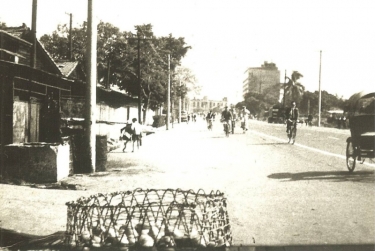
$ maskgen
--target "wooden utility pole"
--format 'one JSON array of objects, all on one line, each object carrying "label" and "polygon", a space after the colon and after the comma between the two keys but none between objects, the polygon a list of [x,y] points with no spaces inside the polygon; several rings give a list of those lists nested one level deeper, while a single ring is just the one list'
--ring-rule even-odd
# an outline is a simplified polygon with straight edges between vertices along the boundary
[{"label": "wooden utility pole", "polygon": [[168,54],[168,79],[167,96],[167,112],[166,121],[167,119],[166,124],[166,130],[169,130],[170,114],[170,88],[171,90],[170,85],[170,54]]},{"label": "wooden utility pole", "polygon": [[285,106],[286,100],[285,102],[286,95],[285,91],[286,81],[286,69],[285,71],[284,79],[283,94],[283,108],[285,108]]},{"label": "wooden utility pole", "polygon": [[182,102],[181,87],[181,80],[179,80],[180,95],[179,96],[179,104],[178,113],[179,111],[178,116],[178,123],[181,123],[181,108]]},{"label": "wooden utility pole", "polygon": [[86,135],[85,135],[88,142],[88,158],[87,160],[89,163],[92,174],[96,171],[96,134],[95,130],[96,120],[96,90],[97,70],[96,66],[97,60],[97,26],[95,21],[94,6],[94,0],[88,0],[88,21],[87,34],[88,40],[87,49],[87,56],[88,60],[87,69],[87,77],[86,108],[85,121]]},{"label": "wooden utility pole", "polygon": [[32,37],[33,43],[32,41],[33,47],[31,53],[31,58],[30,65],[32,68],[36,68],[36,34],[37,16],[37,0],[33,0],[32,7],[32,28],[31,26]]},{"label": "wooden utility pole", "polygon": [[68,57],[71,62],[73,57],[72,51],[73,47],[72,40],[72,13],[69,14],[70,18],[69,34],[69,53]]},{"label": "wooden utility pole", "polygon": [[138,66],[137,72],[138,82],[138,122],[143,125],[143,121],[141,120],[142,116],[142,97],[141,80],[141,72],[140,67],[141,69],[140,62],[140,36],[138,31],[137,34],[137,48]]},{"label": "wooden utility pole", "polygon": [[319,97],[318,114],[318,127],[320,127],[321,119],[321,65],[322,55],[322,51],[320,51],[320,59],[319,76]]}]

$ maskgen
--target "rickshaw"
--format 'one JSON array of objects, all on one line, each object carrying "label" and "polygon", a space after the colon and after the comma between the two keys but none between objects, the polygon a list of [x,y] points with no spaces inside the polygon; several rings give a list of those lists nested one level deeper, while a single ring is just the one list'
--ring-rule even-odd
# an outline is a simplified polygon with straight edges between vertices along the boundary
[{"label": "rickshaw", "polygon": [[375,158],[374,150],[375,138],[375,129],[374,125],[375,117],[375,92],[361,92],[353,95],[349,100],[349,108],[348,112],[350,133],[351,133],[351,137],[347,138],[346,158],[346,162],[349,172],[353,172],[355,168],[357,159],[362,165],[366,158],[371,159]]}]

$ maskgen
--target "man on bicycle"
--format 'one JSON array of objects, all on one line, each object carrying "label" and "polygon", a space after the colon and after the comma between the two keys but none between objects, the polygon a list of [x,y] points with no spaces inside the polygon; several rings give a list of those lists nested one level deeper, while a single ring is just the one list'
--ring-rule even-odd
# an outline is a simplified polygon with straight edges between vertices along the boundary
[{"label": "man on bicycle", "polygon": [[[294,144],[297,131],[297,122],[299,115],[299,111],[297,107],[296,106],[296,102],[292,100],[291,105],[292,107],[286,115],[287,123],[287,129],[286,131],[288,135],[289,140],[288,142],[289,144],[292,139],[292,144]],[[294,132],[290,131],[294,128]]]},{"label": "man on bicycle", "polygon": [[228,106],[226,106],[225,105],[224,110],[221,115],[221,121],[223,122],[224,130],[225,132],[225,123],[227,123],[228,127],[228,131],[230,131],[230,127],[232,118],[232,113],[228,110]]}]

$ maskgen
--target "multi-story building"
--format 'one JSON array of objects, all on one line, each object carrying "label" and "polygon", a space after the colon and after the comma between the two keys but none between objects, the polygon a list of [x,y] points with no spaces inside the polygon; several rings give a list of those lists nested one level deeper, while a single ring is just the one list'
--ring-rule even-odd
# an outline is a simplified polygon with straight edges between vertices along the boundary
[{"label": "multi-story building", "polygon": [[275,63],[268,63],[266,60],[261,67],[251,67],[246,70],[247,77],[244,81],[243,88],[243,95],[249,92],[263,93],[266,89],[276,84],[280,83],[280,72],[277,67]]},{"label": "multi-story building", "polygon": [[190,102],[189,107],[189,111],[195,113],[206,113],[210,111],[210,110],[215,111],[221,111],[228,103],[227,97],[225,97],[221,100],[209,100],[205,95],[202,99],[198,99],[194,98],[189,100]]}]

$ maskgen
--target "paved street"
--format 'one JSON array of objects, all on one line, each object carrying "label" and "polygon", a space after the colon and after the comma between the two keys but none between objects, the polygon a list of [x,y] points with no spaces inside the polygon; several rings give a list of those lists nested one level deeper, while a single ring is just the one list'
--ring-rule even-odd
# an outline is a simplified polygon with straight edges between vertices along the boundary
[{"label": "paved street", "polygon": [[296,145],[287,145],[285,126],[255,121],[250,121],[250,130],[245,134],[237,127],[234,134],[226,138],[219,122],[214,123],[214,131],[206,131],[205,122],[199,120],[195,123],[176,125],[168,131],[161,130],[144,138],[143,146],[132,154],[130,143],[125,153],[118,149],[108,155],[108,173],[92,175],[76,175],[67,179],[67,183],[83,185],[87,190],[50,190],[0,184],[0,197],[2,201],[0,213],[1,227],[30,234],[43,235],[65,230],[66,216],[65,202],[100,192],[104,193],[121,190],[132,190],[136,188],[176,188],[197,190],[201,188],[207,192],[219,190],[225,193],[228,200],[229,215],[233,229],[234,245],[303,245],[326,244],[375,244],[375,190],[374,165],[359,164],[351,175],[347,170],[344,157],[348,130],[302,127],[298,129]]}]

